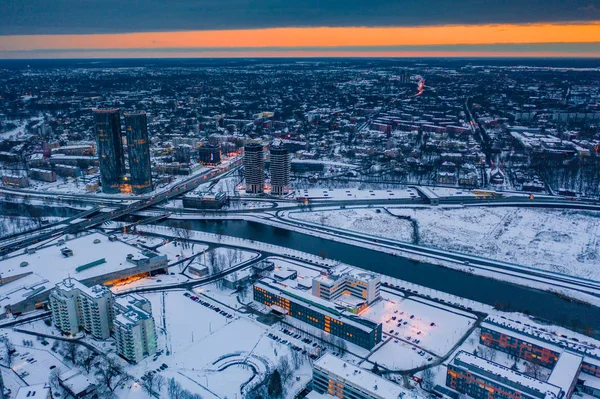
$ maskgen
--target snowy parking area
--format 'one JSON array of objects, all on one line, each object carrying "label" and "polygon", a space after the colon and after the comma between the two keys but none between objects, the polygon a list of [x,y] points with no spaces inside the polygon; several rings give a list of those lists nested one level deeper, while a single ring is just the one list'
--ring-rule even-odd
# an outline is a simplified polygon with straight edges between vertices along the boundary
[{"label": "snowy parking area", "polygon": [[475,321],[475,317],[469,317],[438,306],[411,299],[403,299],[396,295],[382,292],[383,300],[373,305],[360,316],[373,321],[382,323],[382,330],[384,338],[389,337],[404,341],[439,356],[445,355],[465,334]]}]

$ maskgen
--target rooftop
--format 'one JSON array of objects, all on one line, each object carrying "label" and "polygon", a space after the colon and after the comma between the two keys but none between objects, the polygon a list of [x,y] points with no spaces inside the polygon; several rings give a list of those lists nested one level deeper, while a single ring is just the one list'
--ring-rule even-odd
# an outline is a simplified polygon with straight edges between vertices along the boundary
[{"label": "rooftop", "polygon": [[409,395],[416,398],[416,395],[398,385],[371,372],[351,364],[331,354],[326,354],[314,363],[314,368],[324,371],[328,374],[337,376],[344,380],[349,384],[360,388],[368,392],[381,399],[397,399]]}]

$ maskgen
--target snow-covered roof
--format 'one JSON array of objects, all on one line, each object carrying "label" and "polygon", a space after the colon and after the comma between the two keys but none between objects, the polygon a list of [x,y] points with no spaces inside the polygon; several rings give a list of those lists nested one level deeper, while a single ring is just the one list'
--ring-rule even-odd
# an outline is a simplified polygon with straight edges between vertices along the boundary
[{"label": "snow-covered roof", "polygon": [[74,368],[64,373],[59,376],[59,380],[63,386],[73,393],[77,395],[81,393],[86,391],[92,384],[90,380],[86,376],[82,374],[80,370]]},{"label": "snow-covered roof", "polygon": [[50,392],[50,387],[46,384],[39,384],[27,386],[20,388],[15,397],[15,399],[44,399],[48,397]]},{"label": "snow-covered roof", "polygon": [[415,397],[414,394],[398,385],[371,372],[351,364],[331,354],[326,354],[314,363],[314,369],[319,370],[330,376],[333,375],[344,380],[346,384],[360,388],[368,393],[373,397],[383,399],[397,399],[409,395]]},{"label": "snow-covered roof", "polygon": [[524,388],[546,394],[546,397],[560,398],[562,389],[558,386],[536,379],[520,373],[500,364],[492,362],[464,351],[460,351],[452,360],[452,364],[463,367],[467,367],[470,372],[476,373],[480,373],[489,379],[492,376],[496,376],[495,381],[501,384],[509,382],[515,383]]},{"label": "snow-covered roof", "polygon": [[569,352],[565,351],[560,357],[547,381],[550,384],[561,387],[566,392],[568,392],[570,387],[573,383],[579,372],[582,361],[582,356]]}]

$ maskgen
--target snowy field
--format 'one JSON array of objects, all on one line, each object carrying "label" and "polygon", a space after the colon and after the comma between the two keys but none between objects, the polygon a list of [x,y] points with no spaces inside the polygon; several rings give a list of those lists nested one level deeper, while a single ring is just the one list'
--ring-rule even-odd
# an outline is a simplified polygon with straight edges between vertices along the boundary
[{"label": "snowy field", "polygon": [[328,210],[309,212],[293,212],[289,214],[290,218],[351,231],[364,233],[402,241],[411,242],[412,240],[413,229],[410,221],[396,218],[390,215],[380,208],[359,208],[355,209]]},{"label": "snowy field", "polygon": [[[231,317],[224,316],[220,312],[198,303],[183,295],[184,291],[173,291],[164,294],[164,307],[162,294],[149,294],[145,296],[151,300],[159,341],[158,349],[165,351],[155,361],[149,357],[133,367],[132,373],[141,375],[145,369],[153,369],[165,362],[169,367],[165,377],[174,377],[183,385],[207,398],[222,397],[240,397],[240,385],[248,380],[252,375],[247,367],[231,366],[222,371],[215,370],[221,365],[220,358],[230,354],[232,359],[243,359],[247,357],[254,362],[273,368],[277,365],[282,357],[289,358],[292,351],[289,347],[271,339],[266,335],[270,328],[244,315],[240,314],[203,295],[201,300],[217,306]],[[304,360],[297,371],[300,381],[294,381],[293,386],[287,393],[291,394],[309,381],[311,376],[309,362]],[[168,349],[169,356],[164,355]]]},{"label": "snowy field", "polygon": [[600,280],[600,214],[588,211],[519,208],[472,207],[466,208],[389,209],[393,214],[410,216],[419,222],[421,244],[483,256],[565,274]]},{"label": "snowy field", "polygon": [[[590,279],[600,280],[600,214],[590,211],[504,207],[427,207],[405,208],[388,206],[387,210],[395,215],[410,217],[419,224],[419,244],[427,246],[470,254]],[[412,225],[410,221],[392,216],[383,209],[378,213],[376,208],[352,209],[290,213],[291,218],[309,222],[407,242],[412,241]]]},{"label": "snowy field", "polygon": [[[39,223],[31,218],[26,217],[14,216],[0,216],[0,238],[13,234],[19,233],[35,228],[40,227]],[[57,217],[44,217],[43,220],[52,223],[62,219]]]}]

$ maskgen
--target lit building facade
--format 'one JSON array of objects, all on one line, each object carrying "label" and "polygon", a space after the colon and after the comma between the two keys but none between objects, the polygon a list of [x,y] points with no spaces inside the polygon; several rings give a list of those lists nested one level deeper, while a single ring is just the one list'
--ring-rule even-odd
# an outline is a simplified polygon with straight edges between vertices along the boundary
[{"label": "lit building facade", "polygon": [[313,364],[313,375],[312,386],[313,390],[323,395],[331,395],[331,397],[354,399],[395,399],[408,398],[416,399],[420,397],[413,392],[406,390],[399,385],[393,383],[367,370],[345,362],[345,361],[331,354],[326,354]]},{"label": "lit building facade", "polygon": [[351,314],[346,314],[332,307],[325,301],[315,298],[309,298],[302,292],[296,291],[291,293],[291,289],[268,279],[264,279],[254,284],[254,300],[270,307],[277,312],[294,318],[347,341],[365,348],[370,349],[380,343],[382,338],[382,325],[378,324]]},{"label": "lit building facade", "polygon": [[476,399],[560,399],[564,397],[565,393],[560,387],[532,378],[503,366],[465,352],[461,350],[448,365],[447,372],[446,385],[455,390]]},{"label": "lit building facade", "polygon": [[264,174],[264,153],[262,144],[253,143],[245,144],[244,164],[246,187],[246,192],[256,194],[264,192],[264,185],[265,181]]},{"label": "lit building facade", "polygon": [[380,290],[381,284],[379,276],[373,273],[341,270],[339,271],[333,270],[330,274],[317,277],[313,279],[312,288],[312,294],[329,301],[335,301],[343,295],[350,295],[360,299],[364,300],[367,305],[372,303],[380,297]]},{"label": "lit building facade", "polygon": [[119,193],[120,189],[121,177],[124,173],[124,163],[119,109],[99,109],[94,111],[95,130],[97,145],[97,154],[99,161],[102,189],[103,193]]},{"label": "lit building facade", "polygon": [[220,145],[212,144],[207,144],[198,148],[198,152],[199,162],[205,165],[216,165],[220,164],[222,151]]},{"label": "lit building facade", "polygon": [[548,368],[553,368],[559,359],[560,353],[502,332],[497,329],[493,329],[482,326],[480,336],[480,343],[500,351]]},{"label": "lit building facade", "polygon": [[138,113],[124,113],[127,141],[129,166],[130,172],[130,182],[133,193],[142,194],[150,192],[153,188],[152,181],[149,140],[147,128],[147,117],[145,112]]}]

